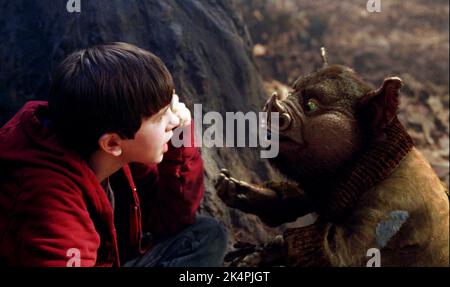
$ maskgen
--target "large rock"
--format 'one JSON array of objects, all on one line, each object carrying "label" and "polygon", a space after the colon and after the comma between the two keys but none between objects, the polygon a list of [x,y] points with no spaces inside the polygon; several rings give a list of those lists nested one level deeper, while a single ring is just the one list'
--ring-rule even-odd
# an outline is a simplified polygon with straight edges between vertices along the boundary
[{"label": "large rock", "polygon": [[[251,41],[242,20],[235,12],[228,1],[193,1],[179,0],[157,1],[81,0],[81,13],[67,13],[65,1],[43,0],[36,1],[17,0],[13,1],[0,1],[2,16],[0,21],[0,124],[5,123],[26,101],[34,99],[46,99],[51,69],[62,59],[74,50],[109,41],[121,41],[128,42],[149,50],[161,57],[173,74],[178,94],[192,108],[193,103],[203,103],[203,112],[214,110],[223,114],[227,111],[258,111],[266,96],[251,51]],[[221,167],[227,167],[240,178],[255,181],[261,181],[274,174],[265,161],[259,158],[259,152],[249,149],[203,148],[207,191],[200,212],[211,214],[226,224],[231,229],[232,241],[236,236],[260,242],[266,239],[271,230],[262,226],[258,219],[227,208],[222,204],[215,193],[212,182]]]}]

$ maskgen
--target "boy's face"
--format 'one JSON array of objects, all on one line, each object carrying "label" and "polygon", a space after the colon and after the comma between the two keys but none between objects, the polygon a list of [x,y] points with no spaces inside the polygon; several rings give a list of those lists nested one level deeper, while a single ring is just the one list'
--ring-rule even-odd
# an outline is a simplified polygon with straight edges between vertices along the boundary
[{"label": "boy's face", "polygon": [[140,128],[135,135],[134,139],[130,139],[122,141],[122,146],[123,156],[125,157],[127,162],[137,162],[147,164],[152,164],[161,162],[163,158],[163,154],[168,150],[168,142],[171,138],[173,134],[172,130],[180,124],[180,120],[178,116],[174,114],[169,105],[160,110],[160,111],[151,117],[143,120]]}]

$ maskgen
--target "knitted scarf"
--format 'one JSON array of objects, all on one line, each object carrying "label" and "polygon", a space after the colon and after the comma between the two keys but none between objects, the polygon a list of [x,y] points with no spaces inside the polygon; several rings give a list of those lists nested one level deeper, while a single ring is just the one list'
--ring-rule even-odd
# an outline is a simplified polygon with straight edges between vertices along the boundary
[{"label": "knitted scarf", "polygon": [[413,147],[413,141],[397,118],[395,118],[384,131],[387,137],[382,141],[371,144],[368,148],[351,167],[348,171],[338,183],[335,189],[326,196],[319,204],[319,213],[332,222],[340,222],[350,215],[361,195],[391,175],[401,161]]}]

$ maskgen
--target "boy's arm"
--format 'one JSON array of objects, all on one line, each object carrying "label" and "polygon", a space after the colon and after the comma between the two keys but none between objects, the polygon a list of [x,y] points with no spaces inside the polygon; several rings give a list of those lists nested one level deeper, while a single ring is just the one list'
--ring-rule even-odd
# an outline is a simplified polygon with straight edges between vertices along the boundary
[{"label": "boy's arm", "polygon": [[38,187],[29,187],[34,192],[24,192],[20,205],[17,206],[9,228],[8,233],[5,237],[3,244],[9,245],[10,255],[8,261],[14,266],[64,267],[68,266],[81,267],[88,267],[96,265],[97,256],[100,240],[81,195],[76,194],[72,189],[48,186],[44,188]]},{"label": "boy's arm", "polygon": [[[149,231],[157,238],[172,234],[195,221],[195,216],[204,192],[203,171],[203,162],[199,150],[195,147],[185,147],[175,148],[169,142],[169,150],[165,153],[163,161],[155,167],[148,167],[144,171],[141,165],[141,170],[134,168],[133,172],[141,199],[143,215],[143,226],[145,231]],[[191,131],[193,135],[193,124],[191,124]]]}]

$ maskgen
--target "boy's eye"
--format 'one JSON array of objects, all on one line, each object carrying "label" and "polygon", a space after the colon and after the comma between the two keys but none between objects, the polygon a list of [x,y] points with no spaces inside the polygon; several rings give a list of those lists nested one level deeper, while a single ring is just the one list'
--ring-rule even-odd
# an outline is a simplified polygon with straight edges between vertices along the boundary
[{"label": "boy's eye", "polygon": [[307,104],[306,105],[306,111],[311,112],[312,112],[316,110],[317,110],[318,107],[316,103],[312,100],[308,100]]}]

